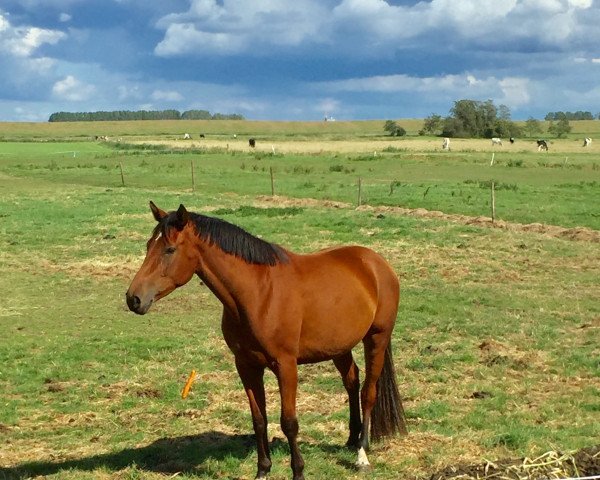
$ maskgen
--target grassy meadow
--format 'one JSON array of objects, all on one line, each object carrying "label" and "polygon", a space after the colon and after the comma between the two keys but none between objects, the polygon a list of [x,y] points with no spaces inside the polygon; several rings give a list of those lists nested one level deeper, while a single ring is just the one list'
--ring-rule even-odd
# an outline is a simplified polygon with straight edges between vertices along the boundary
[{"label": "grassy meadow", "polygon": [[[522,457],[536,458],[551,450],[568,453],[598,444],[600,436],[600,132],[600,122],[577,122],[569,139],[551,140],[550,152],[539,152],[528,138],[493,148],[488,140],[453,140],[451,152],[442,152],[440,139],[416,136],[420,122],[399,121],[410,133],[405,139],[382,137],[382,122],[282,123],[272,122],[101,122],[94,124],[0,124],[0,329],[0,479],[42,478],[57,479],[251,479],[255,473],[256,454],[247,400],[220,331],[220,303],[196,279],[159,302],[143,318],[128,312],[123,296],[141,261],[154,224],[147,201],[170,211],[183,202],[188,209],[224,218],[261,237],[301,252],[347,243],[367,245],[383,254],[398,272],[403,290],[393,343],[398,378],[409,421],[410,435],[371,447],[372,479],[424,479],[447,466]],[[366,478],[354,470],[355,453],[345,450],[348,409],[345,393],[333,364],[301,366],[298,402],[301,444],[308,479]],[[267,373],[268,408],[273,452],[272,480],[290,478],[288,447],[279,427],[279,402],[275,378]],[[192,368],[200,374],[188,399],[181,399],[180,392]],[[491,223],[491,181],[495,186],[496,222]],[[596,139],[589,149],[580,148],[583,133]],[[92,135],[108,135],[121,141],[96,142]],[[249,135],[257,139],[256,150],[246,146]],[[186,130],[193,134],[190,142],[179,138]]]}]

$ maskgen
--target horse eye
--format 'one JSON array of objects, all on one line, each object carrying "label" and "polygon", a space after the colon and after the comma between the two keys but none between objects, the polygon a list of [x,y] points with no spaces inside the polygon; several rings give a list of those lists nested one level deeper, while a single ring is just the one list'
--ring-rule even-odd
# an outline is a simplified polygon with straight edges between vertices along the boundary
[{"label": "horse eye", "polygon": [[166,253],[164,254],[173,254],[176,250],[177,249],[173,246],[170,246],[166,248],[164,252]]}]

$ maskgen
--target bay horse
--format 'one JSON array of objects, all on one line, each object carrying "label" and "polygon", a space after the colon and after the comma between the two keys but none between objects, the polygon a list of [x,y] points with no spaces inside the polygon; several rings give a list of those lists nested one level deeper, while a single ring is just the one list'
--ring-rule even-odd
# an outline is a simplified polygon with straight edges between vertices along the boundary
[{"label": "bay horse", "polygon": [[[223,305],[222,328],[224,338],[235,359],[235,364],[248,398],[257,445],[258,460],[256,478],[265,478],[271,467],[267,428],[266,400],[263,379],[265,369],[270,369],[277,377],[281,401],[281,427],[289,442],[293,480],[303,480],[304,463],[297,442],[299,428],[296,411],[297,365],[332,360],[339,372],[348,395],[350,412],[348,446],[358,450],[357,468],[368,468],[369,430],[372,441],[396,434],[406,434],[406,421],[396,382],[390,342],[397,314],[399,299],[399,280],[389,264],[375,252],[364,247],[346,246],[300,255],[258,238],[239,227],[220,219],[190,212],[182,205],[175,211],[167,213],[150,201],[150,208],[157,223],[147,244],[146,256],[125,296],[130,310],[138,314],[146,314],[152,304],[187,283],[196,273]],[[361,340],[364,346],[365,364],[365,380],[360,394],[359,371],[351,351]]]}]

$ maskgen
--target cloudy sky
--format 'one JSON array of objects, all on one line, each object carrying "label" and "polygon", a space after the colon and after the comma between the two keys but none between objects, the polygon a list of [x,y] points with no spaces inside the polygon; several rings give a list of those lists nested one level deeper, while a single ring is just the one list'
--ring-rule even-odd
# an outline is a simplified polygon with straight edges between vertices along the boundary
[{"label": "cloudy sky", "polygon": [[320,120],[325,114],[341,120],[424,117],[433,113],[446,115],[456,99],[488,100],[509,106],[513,119],[543,118],[549,110],[600,112],[600,0],[167,0],[1,0],[0,5],[0,121],[46,121],[51,113],[59,111],[202,109],[222,113],[240,113],[249,119]]}]

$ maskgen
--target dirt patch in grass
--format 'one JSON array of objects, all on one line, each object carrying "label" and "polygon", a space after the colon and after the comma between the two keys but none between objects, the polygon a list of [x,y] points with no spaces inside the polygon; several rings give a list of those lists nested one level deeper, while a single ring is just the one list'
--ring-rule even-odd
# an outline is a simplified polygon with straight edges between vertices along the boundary
[{"label": "dirt patch in grass", "polygon": [[112,278],[132,278],[139,268],[143,259],[131,257],[109,257],[105,258],[94,258],[80,261],[58,264],[45,259],[40,260],[40,266],[47,271],[67,273],[72,276],[79,277]]},{"label": "dirt patch in grass", "polygon": [[310,198],[295,198],[276,195],[276,196],[261,195],[261,196],[256,197],[256,203],[260,206],[266,207],[275,204],[281,207],[309,207],[332,208],[351,208],[352,204],[344,202],[340,202],[328,200],[322,200]]},{"label": "dirt patch in grass", "polygon": [[[364,205],[356,208],[360,211],[368,211],[380,214],[384,213],[417,217],[442,219],[450,222],[481,227],[502,229],[512,231],[537,233],[552,237],[576,241],[600,243],[600,231],[584,227],[567,228],[559,226],[536,223],[524,224],[499,220],[492,221],[490,217],[481,216],[477,217],[455,214],[449,214],[439,211],[432,211],[421,208],[413,209],[388,206],[372,206]],[[330,208],[352,208],[352,204],[341,202],[335,202],[327,200],[307,199],[298,199],[279,196],[263,196],[256,197],[257,204],[268,205],[273,204],[289,206]]]},{"label": "dirt patch in grass", "polygon": [[67,262],[58,262],[42,257],[30,255],[22,255],[19,257],[7,257],[1,258],[7,267],[23,272],[37,273],[41,270],[47,273],[64,273],[77,278],[85,277],[104,278],[122,278],[131,279],[138,270],[143,261],[143,257],[125,256],[111,256],[95,257],[83,260]]}]

